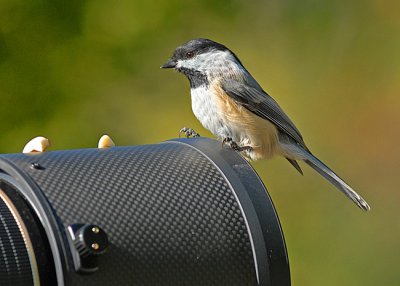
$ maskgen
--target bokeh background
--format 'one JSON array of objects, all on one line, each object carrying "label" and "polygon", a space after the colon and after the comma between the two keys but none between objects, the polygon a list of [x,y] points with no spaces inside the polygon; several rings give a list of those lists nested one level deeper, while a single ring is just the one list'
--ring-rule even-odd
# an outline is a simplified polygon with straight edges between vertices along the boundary
[{"label": "bokeh background", "polygon": [[400,285],[400,193],[398,189],[400,174],[400,153],[398,145],[400,137],[400,2],[375,0],[355,1],[280,0],[262,1],[201,1],[167,0],[163,1],[57,0],[28,1],[14,0],[0,0],[0,153],[20,152],[27,141],[38,134],[50,138],[54,149],[65,149],[95,147],[100,136],[107,132],[118,145],[150,144],[177,137],[179,128],[189,125],[204,136],[212,136],[201,127],[191,112],[188,81],[181,75],[160,68],[177,45],[196,37],[207,37],[225,44],[233,50],[252,74],[288,113],[301,131],[311,150],[335,170],[368,200],[372,207],[371,213],[364,213],[309,168],[304,166],[305,176],[301,177],[284,159],[278,158],[253,164],[265,183],[273,199],[284,229],[290,261],[293,285]]}]

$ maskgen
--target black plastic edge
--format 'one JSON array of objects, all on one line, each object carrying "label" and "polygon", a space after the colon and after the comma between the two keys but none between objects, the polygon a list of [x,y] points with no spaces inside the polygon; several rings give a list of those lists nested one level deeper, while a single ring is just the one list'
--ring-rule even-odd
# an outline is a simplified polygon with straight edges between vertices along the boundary
[{"label": "black plastic edge", "polygon": [[46,233],[53,257],[55,270],[56,271],[57,285],[62,286],[68,284],[64,275],[64,273],[69,273],[69,266],[67,262],[67,252],[65,246],[64,237],[62,232],[63,228],[58,222],[53,209],[45,196],[39,187],[29,175],[23,172],[8,160],[4,158],[0,158],[0,177],[15,188],[28,202],[34,211]]},{"label": "black plastic edge", "polygon": [[[162,143],[168,143],[183,144],[191,147],[202,154],[217,167],[231,185],[231,189],[234,191],[239,203],[246,218],[252,240],[253,254],[255,258],[258,275],[258,279],[259,285],[274,285],[287,286],[291,285],[290,276],[290,271],[287,252],[283,234],[279,219],[272,201],[265,186],[258,175],[248,162],[240,155],[227,146],[223,147],[219,141],[212,139],[199,137],[201,138],[181,139],[174,139]],[[273,233],[280,235],[271,235]]]},{"label": "black plastic edge", "polygon": [[43,227],[39,221],[31,207],[18,190],[10,184],[4,180],[4,176],[0,176],[0,187],[1,189],[14,205],[17,210],[20,217],[25,226],[27,231],[26,235],[28,235],[31,242],[31,246],[34,253],[34,262],[37,266],[37,270],[40,281],[40,285],[56,285],[56,275],[54,267],[53,258],[49,243]]}]

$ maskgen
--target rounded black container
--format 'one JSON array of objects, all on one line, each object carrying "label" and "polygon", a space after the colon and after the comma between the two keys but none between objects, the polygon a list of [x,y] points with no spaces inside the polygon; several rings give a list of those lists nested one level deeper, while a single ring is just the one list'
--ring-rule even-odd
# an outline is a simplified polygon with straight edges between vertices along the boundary
[{"label": "rounded black container", "polygon": [[290,285],[290,275],[287,255],[283,235],[275,209],[264,185],[249,164],[238,154],[227,147],[221,148],[221,142],[203,138],[174,140],[152,145],[103,149],[88,149],[57,151],[35,154],[0,154],[0,285],[206,285]]}]

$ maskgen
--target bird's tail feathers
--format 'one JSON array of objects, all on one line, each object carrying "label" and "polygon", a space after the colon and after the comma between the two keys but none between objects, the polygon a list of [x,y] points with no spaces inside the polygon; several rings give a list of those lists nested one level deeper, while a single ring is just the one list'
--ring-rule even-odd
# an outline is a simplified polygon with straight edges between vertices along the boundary
[{"label": "bird's tail feathers", "polygon": [[304,151],[303,155],[305,156],[304,161],[315,170],[322,176],[330,182],[337,188],[341,191],[356,204],[360,208],[365,211],[369,211],[370,207],[366,201],[347,184],[335,173],[327,166],[312,154]]}]

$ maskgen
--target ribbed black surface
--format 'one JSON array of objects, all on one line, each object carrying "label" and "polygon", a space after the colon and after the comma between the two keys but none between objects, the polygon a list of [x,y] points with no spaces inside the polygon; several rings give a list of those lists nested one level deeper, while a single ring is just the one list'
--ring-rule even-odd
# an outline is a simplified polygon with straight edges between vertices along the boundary
[{"label": "ribbed black surface", "polygon": [[[4,156],[33,178],[46,195],[65,227],[73,223],[93,223],[101,226],[108,235],[110,245],[99,271],[87,276],[71,273],[70,285],[257,285],[254,262],[250,241],[243,216],[229,184],[211,162],[204,156],[190,147],[177,144],[159,144],[134,147],[118,147],[105,150],[91,149],[51,152],[38,155],[29,155],[17,154]],[[31,168],[31,163],[38,163],[41,168]]]},{"label": "ribbed black surface", "polygon": [[23,237],[16,221],[9,208],[6,204],[4,200],[0,198],[0,276],[1,286],[17,286],[19,285],[24,286],[33,285],[32,271],[31,268],[28,254]]}]

